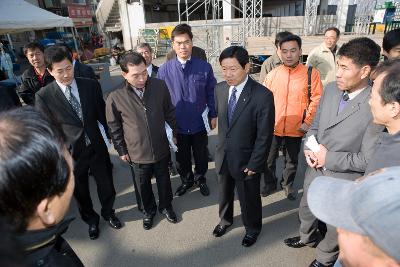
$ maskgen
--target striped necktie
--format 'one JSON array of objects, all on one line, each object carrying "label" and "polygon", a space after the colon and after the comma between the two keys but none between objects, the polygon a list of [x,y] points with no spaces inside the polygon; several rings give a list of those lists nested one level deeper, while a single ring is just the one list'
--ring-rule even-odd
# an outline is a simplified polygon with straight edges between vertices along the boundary
[{"label": "striped necktie", "polygon": [[232,91],[231,95],[228,102],[228,125],[232,124],[231,123],[236,105],[237,102],[236,95],[237,90],[235,86]]},{"label": "striped necktie", "polygon": [[[83,118],[82,109],[80,104],[77,98],[71,93],[72,87],[70,86],[66,86],[66,97],[72,108],[82,122],[83,124]],[[86,133],[85,134],[85,142],[87,146],[90,144],[90,140]]]}]

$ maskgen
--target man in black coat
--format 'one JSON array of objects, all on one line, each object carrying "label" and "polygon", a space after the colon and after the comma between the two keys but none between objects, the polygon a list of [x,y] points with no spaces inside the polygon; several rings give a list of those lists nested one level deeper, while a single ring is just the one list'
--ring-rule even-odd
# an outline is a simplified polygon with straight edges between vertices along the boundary
[{"label": "man in black coat", "polygon": [[216,171],[218,175],[219,193],[219,213],[220,221],[213,231],[214,237],[219,237],[225,234],[226,230],[233,222],[234,187],[236,187],[241,207],[243,224],[246,230],[246,234],[242,242],[243,246],[247,247],[251,246],[256,242],[262,226],[262,209],[260,193],[260,177],[264,169],[265,162],[271,145],[274,127],[275,114],[273,94],[263,86],[250,78],[248,74],[250,68],[248,52],[243,47],[233,46],[225,49],[221,54],[219,59],[225,81],[218,84],[215,88],[216,110],[218,114],[218,137],[215,157]]},{"label": "man in black coat", "polygon": [[55,81],[41,89],[36,95],[36,105],[38,109],[53,117],[61,124],[67,139],[67,145],[75,162],[74,172],[76,180],[76,185],[74,195],[77,201],[82,219],[89,225],[89,235],[90,239],[96,239],[99,234],[98,224],[99,216],[94,210],[89,190],[88,175],[89,168],[94,177],[97,185],[98,195],[102,206],[101,215],[109,224],[113,228],[118,229],[123,226],[114,213],[113,205],[115,198],[115,191],[113,183],[111,164],[107,148],[98,126],[99,121],[106,130],[106,134],[109,138],[105,116],[105,105],[99,83],[90,79],[74,78],[72,60],[71,55],[65,47],[55,46],[46,49],[45,54],[48,69]]},{"label": "man in black coat", "polygon": [[29,62],[31,66],[22,74],[21,80],[22,84],[18,89],[18,93],[22,100],[28,105],[33,105],[35,98],[35,93],[39,91],[43,87],[50,83],[55,79],[50,75],[46,68],[44,57],[44,47],[40,43],[32,42],[24,46],[23,51]]}]

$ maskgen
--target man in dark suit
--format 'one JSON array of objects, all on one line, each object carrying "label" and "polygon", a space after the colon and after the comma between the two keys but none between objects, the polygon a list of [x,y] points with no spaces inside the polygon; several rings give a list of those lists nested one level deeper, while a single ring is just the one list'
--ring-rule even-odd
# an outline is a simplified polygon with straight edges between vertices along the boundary
[{"label": "man in dark suit", "polygon": [[74,78],[72,60],[71,55],[65,47],[55,46],[46,49],[45,56],[48,71],[56,80],[42,89],[36,94],[36,105],[38,109],[55,118],[61,125],[67,138],[67,146],[70,150],[75,163],[75,188],[74,195],[77,201],[82,219],[89,225],[89,236],[92,240],[99,236],[99,216],[94,210],[89,190],[88,175],[89,168],[94,177],[97,185],[98,194],[102,207],[101,215],[109,224],[113,228],[118,229],[123,226],[114,213],[113,205],[115,198],[115,191],[112,176],[111,164],[107,148],[101,135],[98,125],[98,121],[103,125],[108,135],[105,113],[105,105],[99,84],[95,80],[80,78]]},{"label": "man in dark suit", "polygon": [[137,45],[135,49],[137,53],[141,54],[145,59],[146,63],[146,66],[149,77],[154,78],[158,77],[157,76],[158,71],[159,67],[152,64],[153,55],[153,51],[151,47],[148,43],[139,43],[141,44]]},{"label": "man in dark suit", "polygon": [[273,135],[275,115],[274,101],[272,93],[263,86],[250,78],[248,74],[250,67],[248,52],[244,48],[236,46],[231,46],[222,52],[219,59],[225,81],[220,83],[215,87],[216,109],[218,116],[218,138],[215,158],[216,170],[218,175],[219,193],[219,212],[220,222],[213,231],[214,237],[219,237],[225,234],[226,230],[233,222],[234,187],[236,187],[241,207],[243,224],[246,230],[246,234],[242,242],[243,246],[247,247],[251,246],[256,242],[262,226],[262,209],[260,193],[260,175],[264,170],[264,166],[271,144]]}]

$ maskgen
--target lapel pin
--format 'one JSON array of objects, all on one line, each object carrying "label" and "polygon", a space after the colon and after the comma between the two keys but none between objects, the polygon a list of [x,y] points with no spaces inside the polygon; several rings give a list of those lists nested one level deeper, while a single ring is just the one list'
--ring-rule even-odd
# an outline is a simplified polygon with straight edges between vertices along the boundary
[{"label": "lapel pin", "polygon": [[244,102],[247,100],[244,98],[243,101]]}]

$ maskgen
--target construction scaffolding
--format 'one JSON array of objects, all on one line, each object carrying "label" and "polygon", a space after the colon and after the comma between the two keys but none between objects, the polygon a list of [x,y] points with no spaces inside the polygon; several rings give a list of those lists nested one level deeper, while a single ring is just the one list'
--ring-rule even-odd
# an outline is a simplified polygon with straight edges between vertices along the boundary
[{"label": "construction scaffolding", "polygon": [[[207,55],[210,60],[217,57],[225,46],[233,44],[245,46],[246,37],[259,37],[263,36],[264,28],[262,15],[263,11],[263,0],[239,0],[239,7],[235,5],[232,0],[198,0],[192,3],[188,3],[188,0],[184,0],[184,8],[181,9],[182,0],[178,0],[178,12],[179,22],[185,21],[189,23],[190,17],[194,12],[204,6],[204,24],[195,26],[196,27],[201,27],[205,29],[206,37],[197,39],[205,45]],[[222,14],[222,6],[223,2],[228,3],[230,8],[237,10],[241,17],[241,21],[223,21],[221,16]],[[231,37],[228,41],[222,40],[222,32],[224,27],[230,27],[232,32]]]},{"label": "construction scaffolding", "polygon": [[318,6],[320,1],[318,0],[306,0],[305,11],[303,29],[303,34],[306,36],[313,35],[316,33],[317,25],[317,14]]},{"label": "construction scaffolding", "polygon": [[376,5],[377,0],[358,0],[356,1],[357,7],[355,17],[354,29],[354,33],[358,35],[367,34],[368,34],[371,22],[374,14],[374,10]]}]

